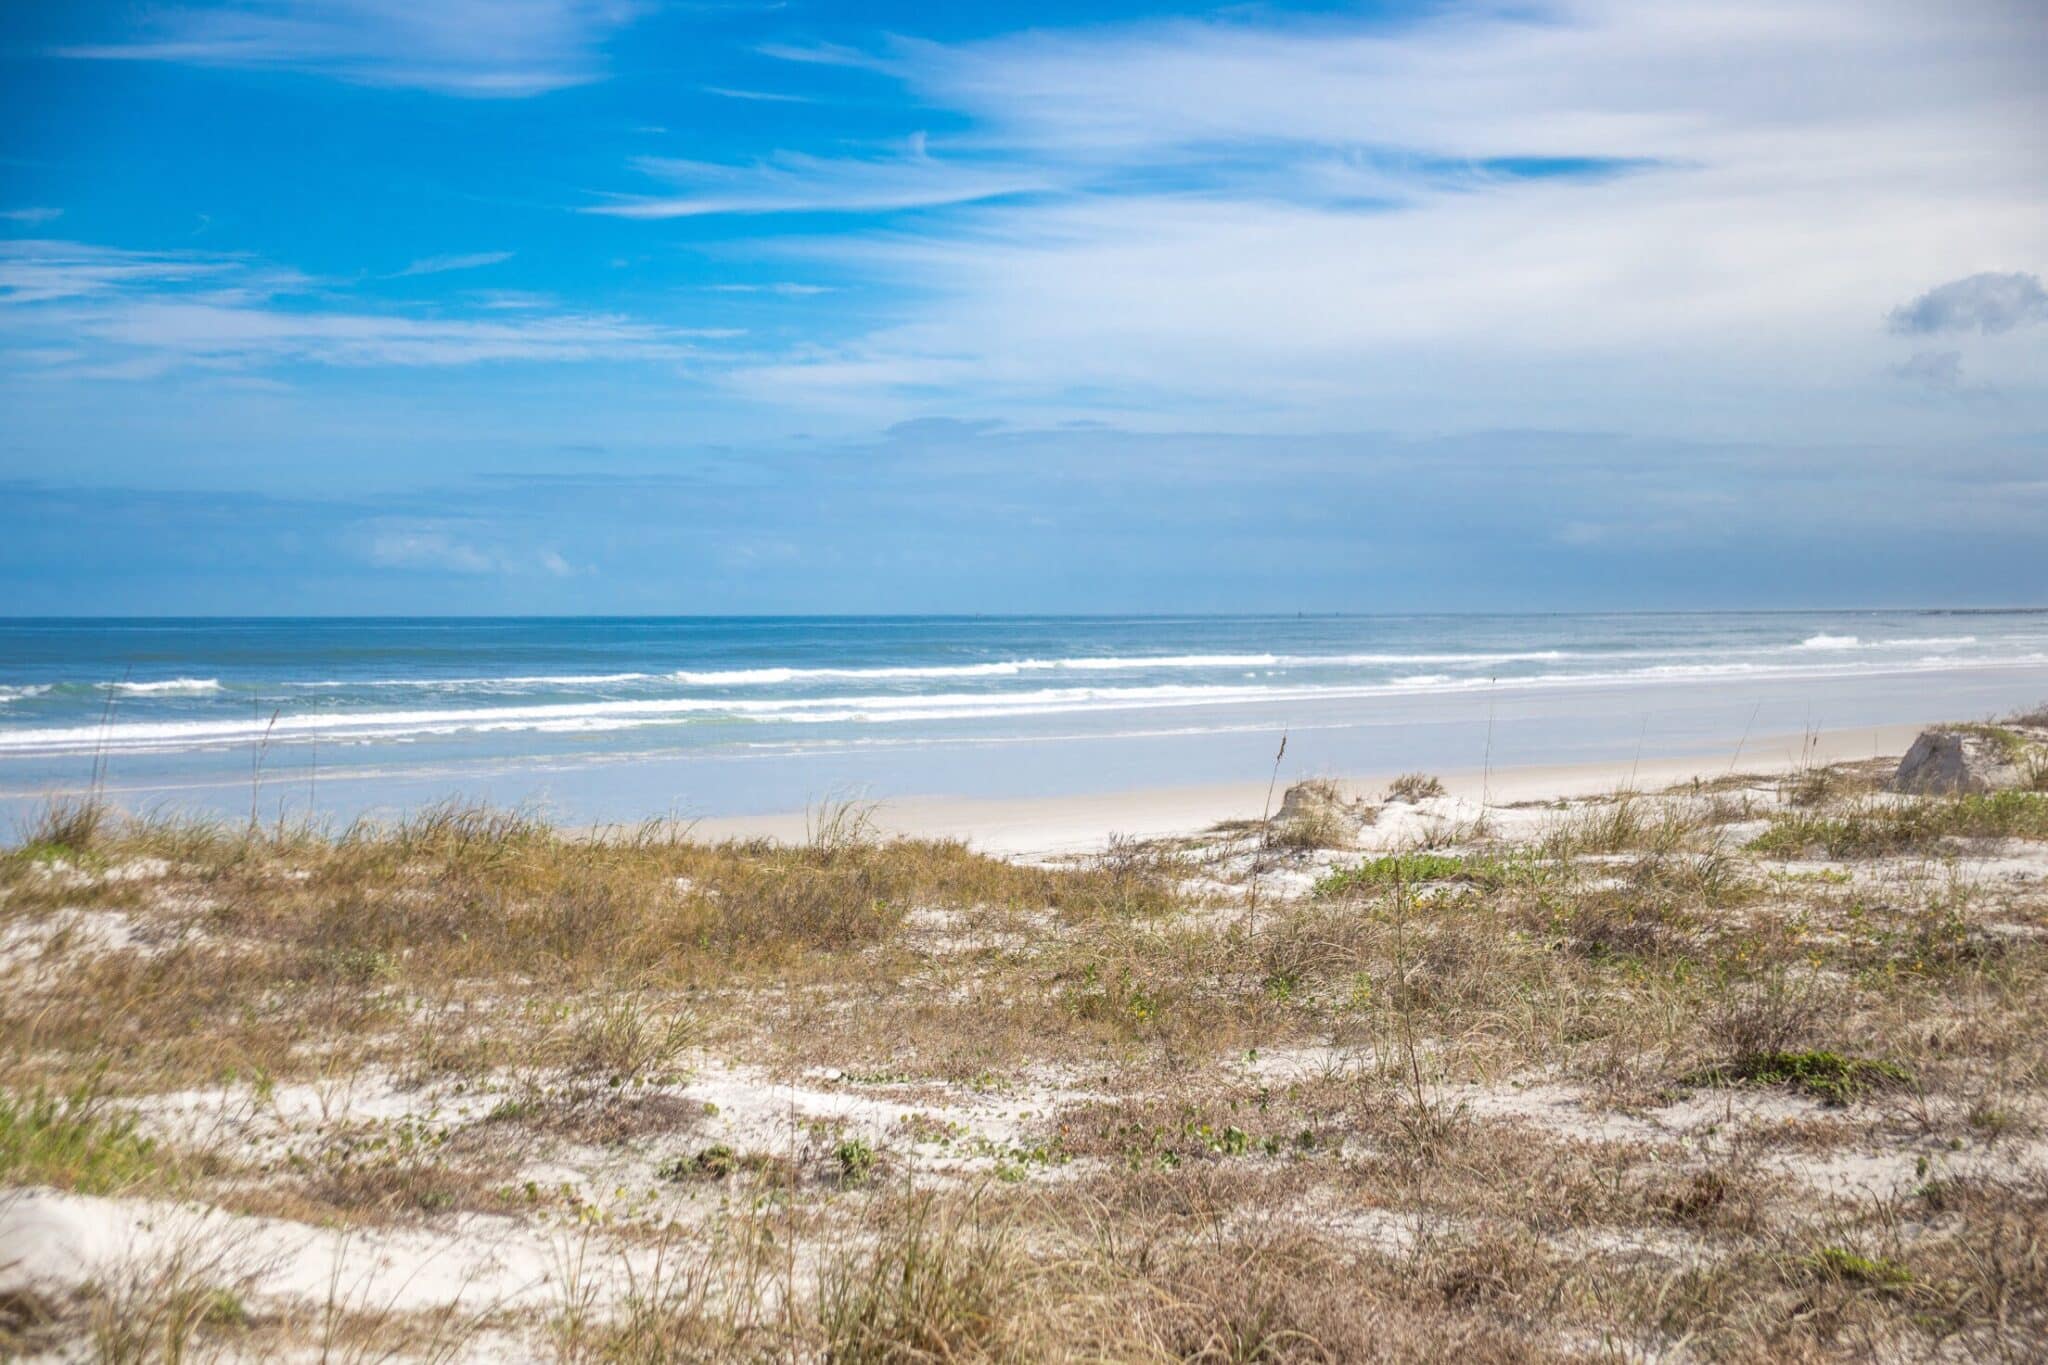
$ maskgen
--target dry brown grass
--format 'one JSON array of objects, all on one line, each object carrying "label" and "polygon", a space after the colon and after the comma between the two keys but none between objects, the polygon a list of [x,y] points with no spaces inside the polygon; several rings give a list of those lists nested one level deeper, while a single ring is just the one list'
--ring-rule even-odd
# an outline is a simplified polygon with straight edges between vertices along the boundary
[{"label": "dry brown grass", "polygon": [[[471,1121],[326,1122],[271,1166],[187,1161],[179,1190],[240,1210],[362,1226],[446,1226],[465,1210],[583,1219],[603,1192],[507,1196],[533,1167],[591,1152],[649,1184],[606,1233],[661,1259],[588,1269],[632,1283],[613,1300],[566,1285],[554,1310],[493,1325],[559,1359],[1112,1360],[1518,1360],[1688,1351],[1707,1359],[2031,1358],[2048,1342],[2048,1185],[2036,1144],[2048,1102],[2048,899],[2034,882],[1969,883],[1893,850],[1896,819],[1820,783],[1782,830],[1857,828],[1855,869],[1792,872],[1722,838],[1727,810],[1691,793],[1619,796],[1348,876],[1322,895],[1274,895],[1253,919],[1225,885],[1245,845],[1112,841],[1100,856],[1053,868],[1006,862],[946,842],[878,840],[853,813],[826,813],[806,845],[706,844],[664,825],[575,840],[517,815],[451,808],[391,830],[266,831],[96,826],[85,858],[39,850],[0,862],[0,925],[34,926],[86,904],[134,930],[108,945],[75,935],[10,973],[0,1004],[6,1090],[53,1095],[95,1073],[118,1094],[387,1073],[422,1097],[488,1093]],[[872,1141],[818,1119],[780,1145],[713,1152],[687,1073],[706,1055],[747,1059],[784,1078],[829,1066],[850,1095],[871,1075],[904,1117]],[[946,1131],[946,1096],[988,1096],[1023,1126],[992,1162],[936,1174],[922,1142]],[[1817,1183],[1828,1160],[1874,1155],[1922,1171],[1903,1187],[1863,1196]],[[1962,798],[1898,805],[1908,834],[1980,827],[1987,814]],[[220,1333],[170,1287],[127,1315],[201,1340]],[[65,1129],[17,1184],[100,1149]],[[58,1306],[56,1328],[81,1332],[81,1308]],[[115,875],[146,858],[169,864],[158,876]]]}]

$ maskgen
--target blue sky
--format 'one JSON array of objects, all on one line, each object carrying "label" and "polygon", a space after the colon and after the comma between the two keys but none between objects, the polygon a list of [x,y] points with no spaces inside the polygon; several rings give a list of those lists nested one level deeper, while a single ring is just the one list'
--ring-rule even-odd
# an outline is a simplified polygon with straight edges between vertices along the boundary
[{"label": "blue sky", "polygon": [[248,0],[219,4],[75,2],[0,10],[0,590],[13,613],[1362,610],[2048,602],[2048,15],[2035,0],[1574,0],[1506,5],[765,4],[635,0]]}]

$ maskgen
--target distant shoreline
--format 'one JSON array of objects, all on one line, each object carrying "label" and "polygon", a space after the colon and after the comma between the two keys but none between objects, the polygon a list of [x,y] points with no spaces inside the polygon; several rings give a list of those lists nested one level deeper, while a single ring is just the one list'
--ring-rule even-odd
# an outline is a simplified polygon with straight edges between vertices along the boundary
[{"label": "distant shoreline", "polygon": [[[1072,795],[999,799],[916,796],[870,803],[875,827],[894,835],[958,838],[983,851],[1003,856],[1081,851],[1101,846],[1112,835],[1151,838],[1195,833],[1227,820],[1260,818],[1268,791],[1265,780]],[[1739,753],[1645,754],[1640,759],[1511,766],[1488,771],[1463,769],[1436,772],[1450,795],[1496,805],[1590,796],[1625,789],[1654,790],[1736,774],[1777,776],[1805,766],[1879,758],[1896,760],[1925,726],[1897,724],[1796,734],[1752,735]],[[815,810],[696,820],[692,830],[706,839],[763,837],[786,841],[803,840]],[[1399,770],[1326,774],[1367,794],[1384,788]],[[1284,782],[1271,791],[1276,807]]]},{"label": "distant shoreline", "polygon": [[[849,802],[863,809],[877,832],[891,836],[958,839],[985,853],[1026,857],[1092,851],[1115,837],[1157,838],[1196,834],[1226,820],[1260,819],[1269,797],[1276,807],[1283,789],[1304,775],[1296,773],[1270,785],[1267,780],[1130,787],[1118,790],[999,798],[958,795],[907,795],[869,800],[854,796],[828,798],[805,808],[693,819],[650,809],[637,818],[601,822],[556,821],[565,832],[595,836],[650,820],[675,818],[705,841],[763,838],[792,844],[805,840],[824,810]],[[1925,725],[1913,723],[1753,735],[1723,751],[1650,751],[1625,759],[1432,769],[1452,796],[1496,806],[1598,795],[1624,789],[1651,791],[1738,774],[1776,776],[1810,765],[1899,757]],[[1383,789],[1403,768],[1319,772],[1368,795]],[[129,815],[148,814],[111,790],[110,804]],[[20,807],[36,804],[27,797],[14,797]],[[78,795],[75,788],[47,795]]]}]

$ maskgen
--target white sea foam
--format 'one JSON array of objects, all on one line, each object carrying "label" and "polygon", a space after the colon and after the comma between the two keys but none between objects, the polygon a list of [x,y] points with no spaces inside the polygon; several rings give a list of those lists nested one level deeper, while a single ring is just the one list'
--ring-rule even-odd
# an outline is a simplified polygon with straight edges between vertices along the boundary
[{"label": "white sea foam", "polygon": [[[1578,661],[1614,667],[1665,659],[1699,660],[1701,648],[1611,651],[1572,649],[1441,652],[1357,652],[1337,654],[1244,653],[1028,657],[967,663],[887,665],[777,666],[438,678],[430,677],[282,682],[278,690],[348,691],[354,689],[397,689],[449,693],[487,693],[538,689],[687,688],[750,689],[832,682],[892,684],[905,682],[1012,678],[1040,674],[1192,673],[1265,669],[1286,672],[1309,670],[1421,667],[1481,669],[1511,664]],[[1890,649],[1951,649],[1977,644],[1976,636],[1904,638],[1864,641],[1855,636],[1818,634],[1796,643],[1728,647],[1717,652],[1724,658],[1796,658],[1809,652]]]},{"label": "white sea foam", "polygon": [[1591,671],[1561,671],[1508,679],[1421,674],[1390,681],[1315,684],[1179,683],[1124,686],[1045,687],[1014,691],[865,694],[812,697],[669,697],[477,707],[282,714],[273,725],[267,718],[119,721],[110,724],[0,730],[0,753],[179,750],[246,743],[260,737],[282,744],[297,740],[399,742],[434,736],[521,731],[568,733],[694,723],[883,724],[1235,706],[1279,709],[1277,715],[1297,714],[1303,706],[1387,696],[1465,692],[1498,686],[1504,690],[1668,684],[1721,678],[1840,677],[2048,663],[2048,655],[2036,653],[2017,657],[1788,664],[1741,662],[1674,664]]},{"label": "white sea foam", "polygon": [[209,694],[222,691],[222,684],[215,678],[173,678],[163,680],[136,682],[102,683],[102,688],[120,696],[180,696]]},{"label": "white sea foam", "polygon": [[282,686],[316,690],[345,690],[353,688],[401,688],[447,691],[499,687],[597,687],[622,684],[672,683],[686,686],[726,688],[799,684],[814,681],[897,681],[1012,677],[1043,672],[1203,671],[1254,668],[1301,668],[1421,665],[1459,665],[1476,667],[1511,662],[1549,662],[1589,656],[1566,650],[1478,653],[1360,653],[1329,655],[1235,654],[1142,655],[1012,659],[960,664],[732,668],[590,674],[519,675],[460,678],[394,678],[292,682]]},{"label": "white sea foam", "polygon": [[[1649,666],[1655,660],[1679,660],[1690,668],[1711,645],[1684,649],[1599,650],[1586,649],[1354,652],[1335,654],[1234,653],[1028,657],[962,663],[735,667],[616,672],[284,681],[274,685],[277,691],[409,690],[419,692],[486,695],[553,690],[658,691],[664,688],[739,690],[833,683],[888,685],[945,680],[996,680],[1037,675],[1152,673],[1175,674],[1255,670],[1282,672],[1346,669],[1491,669],[1506,665],[1578,661],[1592,667]],[[1719,658],[1794,659],[1813,652],[1960,648],[1978,643],[1975,636],[1938,636],[1864,641],[1855,636],[1818,634],[1796,643],[1732,646],[1713,651]],[[141,684],[135,687],[172,691],[171,685]]]},{"label": "white sea foam", "polygon": [[1805,638],[1797,648],[1804,650],[1833,650],[1899,648],[1946,648],[1966,646],[1978,643],[1976,637],[1971,635],[1897,638],[1865,641],[1854,635],[1834,635],[1824,633]]}]

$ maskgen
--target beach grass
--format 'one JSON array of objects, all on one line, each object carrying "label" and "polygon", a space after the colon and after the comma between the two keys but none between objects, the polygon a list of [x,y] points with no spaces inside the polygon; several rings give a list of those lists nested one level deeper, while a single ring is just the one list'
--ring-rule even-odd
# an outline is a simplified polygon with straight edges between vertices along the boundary
[{"label": "beach grass", "polygon": [[229,1217],[360,1239],[380,1256],[416,1237],[456,1255],[480,1220],[565,1259],[541,1294],[481,1284],[459,1301],[296,1304],[226,1263],[111,1279],[22,1308],[7,1330],[24,1350],[142,1323],[144,1348],[279,1354],[329,1347],[420,1359],[461,1349],[565,1360],[1533,1360],[1608,1352],[1721,1359],[2026,1358],[2047,1342],[2048,879],[1973,875],[1956,857],[1972,848],[2048,871],[2048,825],[2035,794],[1880,799],[1851,776],[1784,787],[1774,779],[1361,827],[1362,850],[1221,833],[1028,861],[991,857],[955,841],[883,837],[854,807],[821,813],[804,842],[706,841],[671,823],[571,834],[517,812],[445,806],[398,824],[326,830],[49,816],[0,868],[0,1167],[7,1185],[116,1200],[193,1199]]}]

